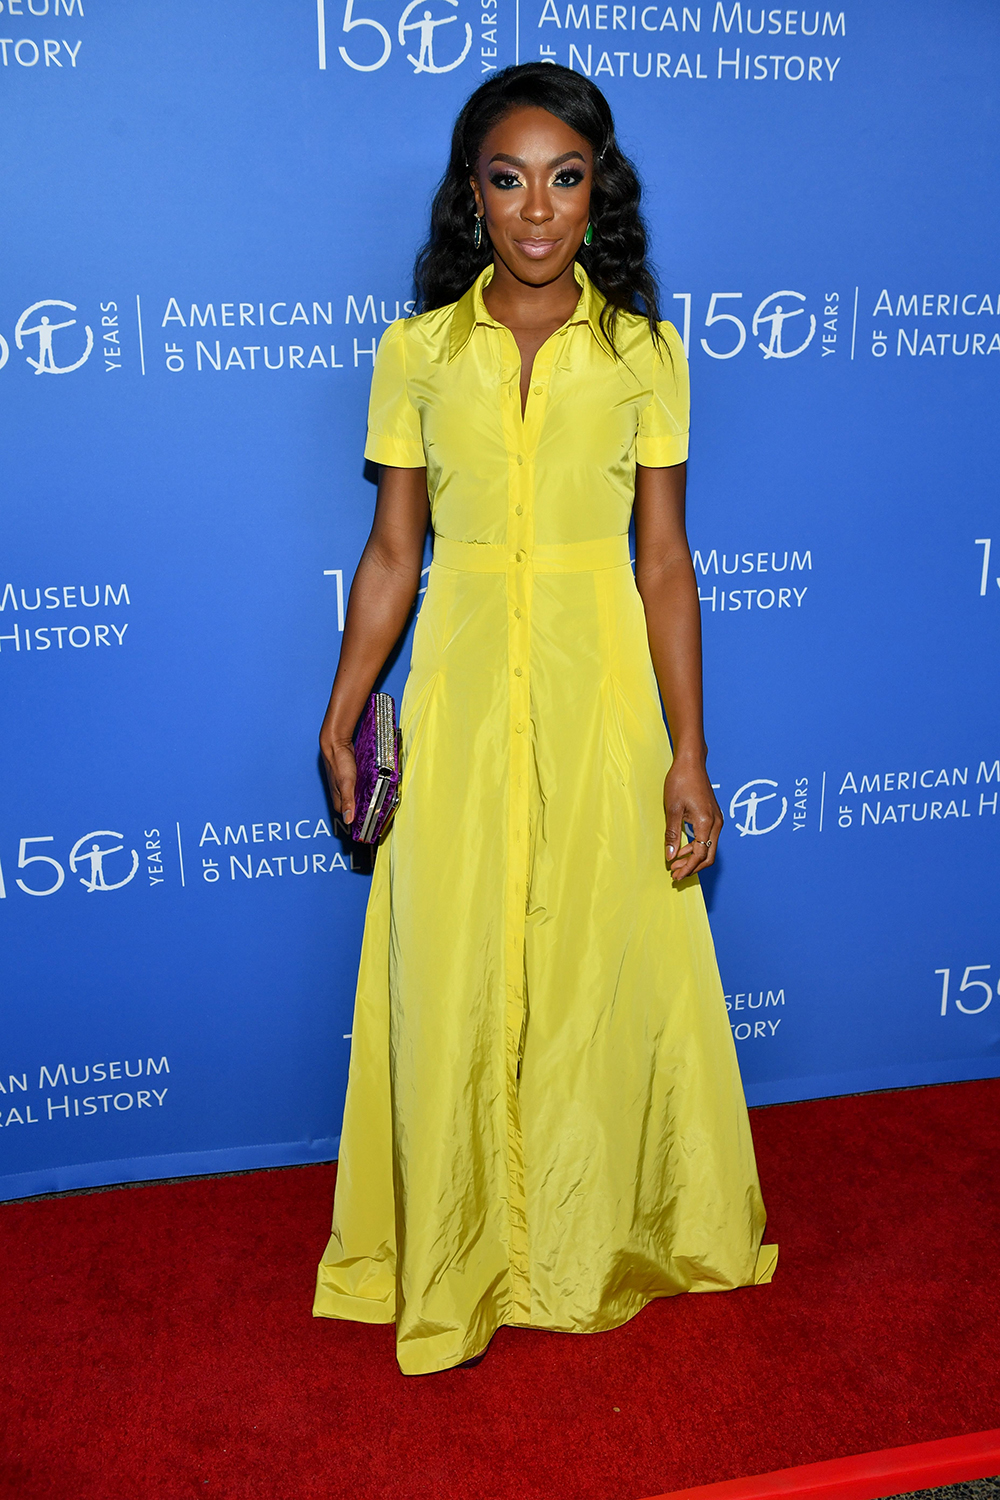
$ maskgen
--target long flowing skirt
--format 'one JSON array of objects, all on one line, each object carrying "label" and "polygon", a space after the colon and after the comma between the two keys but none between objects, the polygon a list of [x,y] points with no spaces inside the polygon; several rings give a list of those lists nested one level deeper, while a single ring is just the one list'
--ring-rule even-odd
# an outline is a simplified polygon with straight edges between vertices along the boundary
[{"label": "long flowing skirt", "polygon": [[404,765],[400,809],[377,857],[364,933],[332,1235],[319,1270],[314,1312],[321,1316],[397,1324],[397,1357],[405,1374],[445,1369],[481,1352],[500,1324],[585,1332],[614,1328],[656,1297],[770,1281],[778,1250],[760,1245],[765,1219],[739,1072],[701,890],[695,878],[675,888],[664,862],[663,782],[671,757],[649,654],[644,616],[621,537],[579,548],[537,549],[529,577],[512,579],[500,549],[438,540],[401,713]]}]

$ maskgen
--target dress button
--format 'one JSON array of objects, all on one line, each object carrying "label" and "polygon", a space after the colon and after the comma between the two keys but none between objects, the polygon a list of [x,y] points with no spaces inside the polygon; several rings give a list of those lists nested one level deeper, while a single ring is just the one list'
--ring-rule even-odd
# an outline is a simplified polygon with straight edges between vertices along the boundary
[{"label": "dress button", "polygon": [[523,508],[519,503],[515,508],[515,512],[519,517],[523,512]]},{"label": "dress button", "polygon": [[542,388],[540,385],[536,385],[533,389],[534,394],[538,395],[542,394]]},{"label": "dress button", "polygon": [[521,667],[515,667],[514,671],[514,675],[519,678],[523,675]]},{"label": "dress button", "polygon": [[521,612],[519,608],[515,607],[514,611],[513,611],[515,618],[521,618]]},{"label": "dress button", "polygon": [[518,466],[523,465],[523,456],[519,454],[517,456],[517,462]]},{"label": "dress button", "polygon": [[515,730],[519,734],[523,732],[523,724],[519,721],[515,726]]},{"label": "dress button", "polygon": [[518,563],[522,563],[524,561],[525,555],[523,551],[518,551],[515,556],[515,559]]}]

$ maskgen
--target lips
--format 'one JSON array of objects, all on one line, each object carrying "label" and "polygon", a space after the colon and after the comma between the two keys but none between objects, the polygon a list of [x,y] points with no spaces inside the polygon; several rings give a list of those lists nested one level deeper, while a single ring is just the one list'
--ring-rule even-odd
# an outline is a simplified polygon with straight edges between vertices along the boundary
[{"label": "lips", "polygon": [[517,241],[520,251],[533,259],[539,259],[543,258],[553,251],[559,242],[554,239],[529,238]]}]

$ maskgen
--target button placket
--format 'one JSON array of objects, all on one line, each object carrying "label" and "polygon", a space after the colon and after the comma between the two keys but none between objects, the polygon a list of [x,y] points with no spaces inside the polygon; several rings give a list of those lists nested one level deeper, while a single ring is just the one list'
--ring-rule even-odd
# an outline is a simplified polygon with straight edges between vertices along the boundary
[{"label": "button placket", "polygon": [[509,1249],[512,1293],[516,1319],[530,1323],[531,1303],[523,1152],[518,1093],[527,997],[525,989],[525,933],[529,860],[529,788],[531,784],[531,694],[530,685],[531,609],[534,575],[532,559],[535,537],[534,512],[534,457],[540,436],[557,342],[550,339],[538,352],[523,416],[520,404],[520,364],[513,335],[505,329],[501,393],[502,419],[509,464],[506,591],[507,595],[509,724],[508,849],[505,925],[506,1019],[506,1084],[509,1191]]},{"label": "button placket", "polygon": [[[533,552],[535,542],[534,489],[534,462],[544,417],[557,341],[551,338],[538,352],[523,416],[520,404],[520,361],[513,366],[513,379],[503,383],[503,421],[510,476],[507,527],[507,585],[510,724],[508,877],[506,911],[508,1160],[510,1173],[510,1250],[512,1289],[517,1316],[530,1323],[530,1286],[523,1153],[518,1101],[520,1066],[527,998],[525,990],[525,930],[529,866],[529,833],[531,769],[531,605],[534,579]],[[513,336],[508,334],[508,348],[516,359]]]},{"label": "button placket", "polygon": [[519,362],[513,337],[506,329],[503,335],[505,350],[501,397],[503,431],[508,457],[509,486],[506,542],[507,562],[505,581],[508,635],[509,760],[508,769],[508,846],[505,900],[505,1054],[508,1184],[508,1241],[514,1321],[530,1323],[531,1307],[523,1153],[518,1090],[526,1001],[524,947],[527,886],[530,744],[530,695],[527,670],[529,658],[533,528],[531,497],[532,466],[520,409]]}]

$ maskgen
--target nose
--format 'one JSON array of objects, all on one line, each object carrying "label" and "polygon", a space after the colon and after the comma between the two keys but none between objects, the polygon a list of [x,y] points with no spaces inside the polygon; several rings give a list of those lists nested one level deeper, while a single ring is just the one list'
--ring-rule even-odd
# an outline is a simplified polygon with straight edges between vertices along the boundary
[{"label": "nose", "polygon": [[541,224],[550,220],[553,216],[552,201],[545,183],[535,183],[532,187],[530,184],[521,211],[521,217],[534,224]]}]

